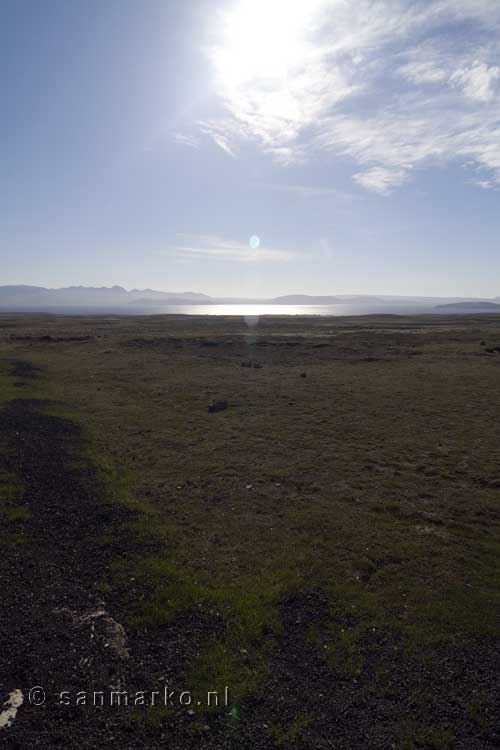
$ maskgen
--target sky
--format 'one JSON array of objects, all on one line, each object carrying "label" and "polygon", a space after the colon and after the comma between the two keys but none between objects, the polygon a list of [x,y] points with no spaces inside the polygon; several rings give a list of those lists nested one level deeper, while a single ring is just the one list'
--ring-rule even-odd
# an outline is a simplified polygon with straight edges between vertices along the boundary
[{"label": "sky", "polygon": [[235,296],[266,296],[294,293],[327,294],[383,294],[492,297],[500,295],[500,1],[494,0],[141,0],[2,0],[0,7],[0,284],[123,286]]}]

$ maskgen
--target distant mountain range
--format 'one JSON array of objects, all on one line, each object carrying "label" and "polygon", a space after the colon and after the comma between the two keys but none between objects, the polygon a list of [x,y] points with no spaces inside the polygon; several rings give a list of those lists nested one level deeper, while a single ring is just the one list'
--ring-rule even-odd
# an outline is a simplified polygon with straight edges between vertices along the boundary
[{"label": "distant mountain range", "polygon": [[436,309],[441,310],[445,309],[449,311],[455,310],[460,311],[486,311],[490,310],[493,312],[500,311],[500,303],[482,300],[474,300],[472,301],[458,302],[454,303],[442,304],[436,306]]},{"label": "distant mountain range", "polygon": [[166,292],[149,289],[140,289],[127,290],[120,286],[106,287],[92,287],[76,286],[54,289],[25,285],[0,286],[0,311],[32,311],[47,312],[73,308],[78,311],[89,311],[104,310],[136,313],[172,305],[255,304],[278,305],[340,305],[363,311],[399,311],[403,308],[428,311],[433,309],[444,312],[477,311],[500,311],[500,296],[490,299],[429,297],[382,295],[323,295],[291,294],[267,299],[228,297],[215,298],[199,292]]},{"label": "distant mountain range", "polygon": [[128,291],[121,286],[105,287],[94,287],[74,286],[57,289],[48,289],[42,287],[22,285],[18,286],[0,286],[0,308],[6,307],[18,310],[25,309],[35,309],[44,310],[56,307],[99,307],[120,308],[137,304],[141,305],[182,304],[210,304],[212,300],[206,295],[194,292],[172,293],[148,289],[140,290],[135,289]]}]

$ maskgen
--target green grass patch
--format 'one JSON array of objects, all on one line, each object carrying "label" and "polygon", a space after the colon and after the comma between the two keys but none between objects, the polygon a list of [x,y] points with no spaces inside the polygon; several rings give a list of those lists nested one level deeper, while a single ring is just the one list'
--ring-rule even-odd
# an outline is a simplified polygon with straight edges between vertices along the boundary
[{"label": "green grass patch", "polygon": [[21,376],[12,376],[11,371],[14,360],[6,359],[0,359],[0,407],[13,400],[22,399],[35,399],[40,398],[43,393],[45,382],[44,374],[41,370],[36,372],[36,378],[24,378]]},{"label": "green grass patch", "polygon": [[16,476],[5,472],[0,474],[0,528],[2,535],[2,542],[5,544],[17,545],[24,544],[28,541],[28,535],[25,528],[24,523],[31,515],[29,510],[21,504],[23,495],[23,488]]},{"label": "green grass patch", "polygon": [[398,739],[397,750],[451,750],[455,747],[454,734],[450,727],[437,725],[424,726],[411,719],[408,719],[401,722]]},{"label": "green grass patch", "polygon": [[274,741],[278,747],[293,748],[302,743],[304,736],[304,731],[312,721],[312,719],[303,714],[298,714],[288,727],[277,723],[273,723],[270,728]]}]

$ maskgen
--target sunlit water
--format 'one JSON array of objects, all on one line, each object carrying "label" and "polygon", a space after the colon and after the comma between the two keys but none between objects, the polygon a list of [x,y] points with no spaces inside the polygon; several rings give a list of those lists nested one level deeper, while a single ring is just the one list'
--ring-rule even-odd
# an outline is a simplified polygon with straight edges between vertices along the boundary
[{"label": "sunlit water", "polygon": [[[492,314],[491,310],[479,309],[475,310],[437,309],[432,304],[378,302],[361,304],[357,303],[325,305],[290,305],[268,304],[193,304],[146,306],[132,305],[124,307],[106,307],[56,306],[40,308],[22,307],[23,312],[47,312],[55,314],[79,315],[173,315],[214,316],[237,316],[257,319],[262,316],[353,316],[391,314],[396,315],[428,314],[487,313]],[[16,313],[16,309],[0,307],[0,312]]]},{"label": "sunlit water", "polygon": [[407,314],[436,312],[432,306],[426,307],[421,305],[373,304],[297,305],[255,304],[235,304],[185,305],[167,305],[138,310],[134,312],[142,314],[169,314],[259,317],[266,315],[323,316],[355,316],[373,314],[385,314],[389,313],[402,315]]}]

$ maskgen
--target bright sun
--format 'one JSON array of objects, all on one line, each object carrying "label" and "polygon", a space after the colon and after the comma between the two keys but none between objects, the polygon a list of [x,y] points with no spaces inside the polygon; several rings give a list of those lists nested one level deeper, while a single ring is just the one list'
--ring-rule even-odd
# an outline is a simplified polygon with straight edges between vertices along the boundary
[{"label": "bright sun", "polygon": [[228,90],[237,89],[257,79],[273,82],[286,80],[290,72],[304,64],[309,48],[306,37],[309,24],[322,0],[240,0],[235,7],[225,15],[222,42],[214,57],[214,61],[219,79]]}]

